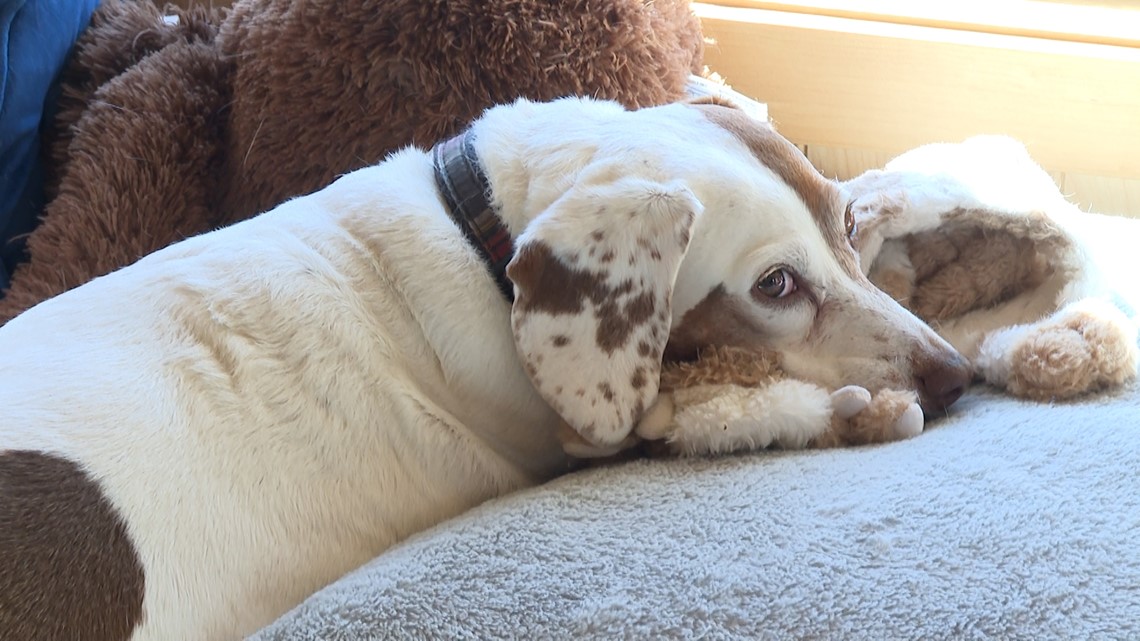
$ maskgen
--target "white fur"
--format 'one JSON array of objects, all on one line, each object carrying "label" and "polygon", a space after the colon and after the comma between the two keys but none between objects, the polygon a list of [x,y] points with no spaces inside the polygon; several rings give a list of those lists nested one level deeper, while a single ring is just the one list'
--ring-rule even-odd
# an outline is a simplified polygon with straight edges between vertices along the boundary
[{"label": "white fur", "polygon": [[[125,520],[146,572],[145,620],[133,639],[236,639],[257,629],[320,587],[393,543],[493,496],[549,478],[563,466],[563,456],[549,428],[558,418],[531,389],[514,356],[506,305],[486,304],[500,296],[489,279],[472,277],[482,266],[442,211],[431,187],[430,163],[421,152],[404,152],[385,164],[351,174],[321,193],[289,202],[267,215],[180,244],[34,308],[0,330],[0,370],[14,372],[0,389],[4,418],[0,448],[48,450],[81,462],[98,480]],[[202,337],[226,350],[221,360],[203,344]],[[232,359],[236,367],[229,373],[221,361]]]}]

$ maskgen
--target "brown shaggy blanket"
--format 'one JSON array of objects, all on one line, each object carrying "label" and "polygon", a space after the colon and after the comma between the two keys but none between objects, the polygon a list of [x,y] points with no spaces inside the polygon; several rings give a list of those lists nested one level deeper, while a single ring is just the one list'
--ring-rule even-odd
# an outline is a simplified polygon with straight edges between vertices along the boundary
[{"label": "brown shaggy blanket", "polygon": [[457,132],[488,106],[524,97],[542,101],[568,95],[587,95],[617,100],[632,108],[681,98],[689,74],[700,69],[703,47],[699,24],[685,0],[240,0],[230,9],[168,9],[179,21],[170,25],[150,0],[104,0],[79,43],[67,72],[55,132],[49,135],[48,202],[41,225],[28,238],[29,261],[16,269],[10,289],[0,303],[0,323],[43,300],[126,265],[172,242],[250,217],[286,199],[321,188],[345,172],[380,161],[392,151],[410,144],[426,146]]}]

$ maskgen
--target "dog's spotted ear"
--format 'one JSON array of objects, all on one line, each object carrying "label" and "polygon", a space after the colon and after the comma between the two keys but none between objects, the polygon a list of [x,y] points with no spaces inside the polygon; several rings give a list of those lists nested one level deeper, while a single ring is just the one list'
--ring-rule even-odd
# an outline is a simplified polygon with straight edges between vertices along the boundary
[{"label": "dog's spotted ear", "polygon": [[506,271],[516,287],[511,321],[518,353],[538,393],[585,439],[596,446],[612,446],[622,441],[657,396],[662,354],[670,332],[672,290],[682,258],[688,247],[692,225],[703,207],[689,189],[679,182],[667,184],[627,177],[602,184],[576,184],[529,225],[516,241],[516,254]]}]

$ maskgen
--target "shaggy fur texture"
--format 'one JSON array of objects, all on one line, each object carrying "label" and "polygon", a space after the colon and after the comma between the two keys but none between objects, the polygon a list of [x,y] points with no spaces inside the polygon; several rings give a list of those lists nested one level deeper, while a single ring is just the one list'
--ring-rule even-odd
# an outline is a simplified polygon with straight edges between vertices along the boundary
[{"label": "shaggy fur texture", "polygon": [[129,263],[174,241],[249,217],[291,197],[319,189],[340,174],[378,161],[409,143],[426,146],[455,133],[486,108],[521,96],[542,101],[565,95],[592,95],[636,107],[664,103],[682,96],[689,74],[700,69],[703,45],[699,24],[685,0],[570,0],[554,3],[537,0],[395,0],[378,4],[364,0],[239,0],[231,10],[177,10],[179,25],[166,25],[150,1],[105,0],[79,44],[65,81],[64,105],[51,146],[51,199],[39,228],[28,238],[30,261],[16,271],[10,291],[0,303],[0,323],[45,299]]},{"label": "shaggy fur texture", "polygon": [[[747,451],[773,446],[787,448],[823,448],[863,445],[897,440],[921,433],[923,421],[915,392],[885,389],[872,394],[865,389],[851,386],[831,391],[812,383],[789,378],[780,366],[779,356],[772,352],[729,347],[717,347],[704,350],[696,361],[669,363],[661,372],[661,395],[639,423],[637,435],[646,440],[640,451],[651,456],[719,454],[736,451]],[[567,434],[562,433],[564,448]]]},{"label": "shaggy fur texture", "polygon": [[[913,392],[893,390],[882,390],[855,400],[854,408],[848,397],[861,394],[846,388],[832,393],[832,410],[829,429],[812,438],[805,446],[812,448],[820,448],[862,445],[892,441],[907,436],[898,430],[898,422],[917,400]],[[779,367],[778,355],[771,353],[722,347],[705,351],[697,361],[688,363],[677,363],[662,371],[661,390],[674,393],[685,388],[732,385],[757,390],[788,379]]]}]

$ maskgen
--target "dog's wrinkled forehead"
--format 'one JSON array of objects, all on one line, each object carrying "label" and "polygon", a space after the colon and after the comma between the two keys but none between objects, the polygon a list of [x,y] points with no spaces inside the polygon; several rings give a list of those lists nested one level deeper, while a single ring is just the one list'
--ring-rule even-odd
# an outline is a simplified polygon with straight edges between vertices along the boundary
[{"label": "dog's wrinkled forehead", "polygon": [[726,130],[746,145],[759,162],[769,169],[794,190],[810,212],[823,238],[845,270],[853,274],[859,271],[856,258],[850,246],[844,219],[844,197],[837,184],[823,177],[797,148],[765,123],[758,121],[742,110],[719,104],[694,104],[710,121]]}]

